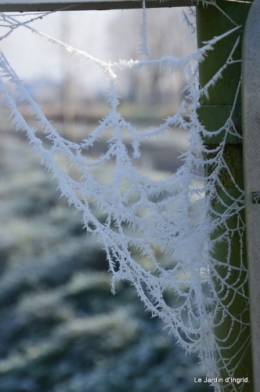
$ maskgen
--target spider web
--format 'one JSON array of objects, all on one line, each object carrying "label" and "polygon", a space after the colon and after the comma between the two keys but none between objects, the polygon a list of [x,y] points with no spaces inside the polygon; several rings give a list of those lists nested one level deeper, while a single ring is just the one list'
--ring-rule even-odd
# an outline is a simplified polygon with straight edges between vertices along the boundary
[{"label": "spider web", "polygon": [[[60,193],[83,215],[84,228],[93,235],[106,251],[112,278],[112,291],[115,292],[115,283],[120,280],[130,281],[134,285],[138,295],[148,311],[162,319],[171,334],[175,336],[180,346],[189,353],[196,353],[206,368],[208,377],[214,378],[222,367],[233,377],[233,358],[223,357],[222,350],[236,325],[241,333],[245,327],[240,314],[237,318],[230,314],[230,306],[238,294],[248,310],[248,299],[244,288],[247,281],[247,271],[244,263],[242,238],[245,225],[240,213],[244,208],[244,191],[236,185],[239,194],[236,198],[226,192],[220,178],[224,169],[227,173],[231,182],[236,183],[224,157],[225,141],[229,134],[242,138],[236,131],[232,118],[240,88],[239,84],[230,116],[220,129],[209,133],[200,123],[197,112],[200,98],[221,78],[223,70],[234,62],[232,55],[238,43],[240,31],[238,26],[205,43],[203,47],[187,56],[179,58],[170,54],[157,59],[149,59],[146,35],[146,9],[143,1],[143,23],[141,27],[141,54],[146,55],[148,59],[122,60],[115,62],[105,62],[32,28],[29,24],[37,18],[41,18],[47,14],[29,14],[28,19],[22,22],[17,14],[0,14],[1,25],[6,27],[6,32],[0,39],[4,39],[18,28],[25,28],[50,41],[71,55],[79,56],[100,68],[106,77],[108,89],[107,98],[110,108],[107,114],[89,136],[79,143],[75,143],[61,136],[44,115],[37,103],[32,99],[1,50],[0,61],[1,75],[0,88],[6,104],[11,111],[12,124],[19,130],[25,131],[30,142],[41,157],[42,162],[58,181]],[[184,68],[189,80],[185,89],[186,94],[176,113],[164,119],[157,128],[138,130],[120,114],[119,107],[121,101],[117,91],[117,76],[126,70],[137,72],[144,67],[159,67],[165,72],[173,73]],[[134,162],[140,157],[142,143],[149,138],[162,138],[166,130],[176,128],[190,131],[188,151],[182,154],[183,165],[175,174],[160,180],[153,180],[139,171]],[[209,82],[201,90],[198,83],[198,65],[214,47],[216,43],[232,33],[236,33],[238,38],[226,61]],[[36,135],[37,129],[30,126],[19,110],[20,103],[26,104],[44,132],[46,143]],[[236,232],[240,238],[240,266],[235,268],[230,262],[231,246],[229,238]],[[110,180],[105,182],[98,178],[93,170],[96,166],[106,168],[107,163],[112,160],[116,163]],[[106,152],[95,159],[89,157],[91,150],[108,132],[111,136],[107,143]],[[229,336],[222,339],[216,336],[215,330],[224,323],[227,316],[231,316],[232,326]],[[215,202],[224,203],[218,193],[219,187],[226,195],[230,203],[223,214],[218,214],[212,206]],[[221,143],[213,150],[203,145],[203,138],[214,135],[224,135]],[[194,9],[190,9],[183,17],[192,35],[196,32]],[[220,241],[227,249],[225,260],[218,260],[214,255],[214,249]],[[57,163],[57,154],[61,154],[68,167],[76,167],[77,175],[72,176]],[[232,216],[237,217],[237,226],[231,229],[228,223]],[[6,79],[16,88],[11,93],[4,82]],[[219,272],[220,267],[227,270],[225,279]],[[222,386],[218,383],[213,383],[215,391],[220,391]],[[239,338],[239,333],[230,344],[231,349]],[[173,260],[170,266],[163,263],[163,259]],[[232,274],[237,275],[235,281],[229,281]],[[125,144],[131,140],[131,151]],[[204,170],[209,166],[213,169],[208,173]],[[99,211],[100,221],[94,212]],[[219,233],[212,238],[212,233]],[[248,341],[241,348],[242,352]],[[241,357],[241,352],[234,354]]]}]

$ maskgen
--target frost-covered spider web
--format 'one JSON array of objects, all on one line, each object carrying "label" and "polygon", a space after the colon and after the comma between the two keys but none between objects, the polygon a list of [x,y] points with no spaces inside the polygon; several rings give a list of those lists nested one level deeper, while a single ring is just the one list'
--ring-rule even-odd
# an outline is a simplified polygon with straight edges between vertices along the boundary
[{"label": "frost-covered spider web", "polygon": [[[230,264],[230,234],[236,232],[242,238],[244,226],[240,213],[244,207],[244,191],[237,186],[239,198],[226,195],[231,201],[224,214],[218,214],[211,206],[217,201],[223,203],[218,194],[218,189],[223,187],[220,177],[222,171],[227,170],[231,182],[236,183],[224,157],[225,141],[229,134],[242,138],[237,132],[232,119],[237,96],[234,97],[234,106],[225,124],[210,134],[200,123],[197,113],[200,98],[221,78],[224,69],[235,62],[232,57],[238,41],[232,49],[225,63],[202,90],[198,83],[198,64],[214,49],[214,45],[230,34],[240,34],[240,26],[236,25],[224,34],[205,43],[203,47],[182,58],[169,54],[157,59],[149,58],[149,49],[146,37],[146,21],[149,17],[143,4],[143,23],[141,27],[141,37],[140,54],[147,59],[127,59],[114,62],[105,62],[30,27],[31,21],[46,14],[29,15],[26,21],[13,14],[1,14],[1,24],[6,30],[1,41],[18,28],[25,28],[58,46],[71,55],[79,56],[100,68],[106,77],[109,111],[90,135],[77,144],[62,137],[44,115],[40,108],[27,91],[2,51],[0,52],[1,92],[11,113],[12,124],[19,130],[25,131],[30,143],[39,154],[44,165],[58,181],[61,194],[83,215],[84,226],[106,250],[109,268],[112,273],[112,290],[115,291],[115,283],[120,280],[131,281],[146,309],[162,320],[184,350],[196,353],[206,368],[208,377],[216,377],[223,366],[229,375],[233,376],[233,359],[222,355],[222,348],[229,337],[220,339],[214,332],[230,313],[230,305],[237,294],[242,297],[248,308],[248,301],[244,288],[247,278],[247,272],[244,265],[242,239],[240,245],[240,264],[237,269]],[[139,130],[121,115],[119,109],[121,101],[117,91],[117,76],[126,71],[136,72],[145,67],[149,73],[149,67],[160,67],[162,71],[172,73],[184,68],[188,79],[185,89],[185,96],[176,113],[164,119],[158,127]],[[190,131],[188,151],[181,155],[182,165],[177,173],[160,180],[154,180],[140,171],[135,163],[140,156],[142,143],[149,138],[162,138],[167,130],[174,132],[174,128]],[[40,128],[44,130],[45,140],[39,137],[36,128],[30,126],[19,110],[20,104],[26,104],[37,121]],[[91,150],[108,132],[110,136],[105,152],[95,159],[90,157]],[[106,168],[107,163],[113,160],[115,164],[111,178],[105,181],[96,174],[95,167]],[[203,138],[224,133],[222,142],[214,149],[209,151],[203,143]],[[192,8],[183,15],[191,35],[196,33],[195,14]],[[214,248],[220,241],[227,245],[227,253],[224,260],[218,260],[214,255]],[[244,327],[240,317],[231,316],[232,324],[242,331]],[[61,154],[68,168],[73,168],[73,176],[58,163]],[[235,229],[228,226],[228,219],[237,215],[237,225]],[[222,266],[227,269],[226,279],[218,272]],[[201,174],[209,164],[212,169],[205,176]],[[229,278],[232,273],[236,273],[237,279],[231,282]],[[214,382],[215,391],[220,391],[221,385]],[[166,259],[172,260],[171,265],[162,263]],[[99,211],[100,220],[92,211]],[[221,234],[212,238],[219,228]],[[237,342],[238,334],[230,348]],[[131,149],[126,147],[130,140]]]}]

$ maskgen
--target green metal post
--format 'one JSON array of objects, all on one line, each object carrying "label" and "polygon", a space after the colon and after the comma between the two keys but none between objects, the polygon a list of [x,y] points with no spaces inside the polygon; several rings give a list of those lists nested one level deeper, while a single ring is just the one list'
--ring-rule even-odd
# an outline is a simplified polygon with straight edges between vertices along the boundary
[{"label": "green metal post", "polygon": [[[224,379],[222,386],[224,391],[236,392],[241,390],[241,383],[234,387],[225,385],[225,378],[229,376],[229,370],[234,369],[231,375],[236,378],[248,378],[250,382],[243,385],[243,392],[254,392],[252,369],[250,327],[246,326],[241,332],[241,324],[237,322],[232,323],[232,317],[228,315],[221,326],[215,328],[215,336],[222,341],[221,357],[227,360],[233,358],[230,362],[226,361],[227,370],[220,358],[216,353],[219,364],[219,372],[216,376]],[[198,111],[200,121],[208,131],[218,130],[226,121],[230,115],[239,82],[241,75],[241,61],[226,67],[221,78],[217,81],[216,85],[209,89],[209,98],[204,96],[201,100],[201,107]],[[225,16],[228,15],[237,25],[241,25],[243,29],[251,4],[245,2],[223,1],[217,1],[218,6],[224,13],[219,11],[215,6],[210,5],[206,6],[201,3],[197,4],[197,24],[198,46],[202,47],[203,41],[207,41],[230,30],[236,26]],[[199,80],[201,88],[206,84],[226,61],[238,37],[241,33],[241,28],[218,42],[199,67]],[[238,268],[237,272],[233,272],[228,279],[228,284],[233,285],[243,280],[247,272],[239,270],[241,258],[241,239],[243,243],[243,264],[246,268],[246,243],[245,232],[242,239],[236,229],[239,216],[234,216],[226,222],[230,230],[234,229],[234,234],[228,238],[231,242],[230,265]],[[224,158],[235,181],[242,190],[244,188],[242,150],[241,139],[234,136],[228,136],[224,151]],[[212,203],[213,210],[212,215],[214,219],[214,212],[223,214],[232,203],[231,197],[237,198],[240,194],[227,170],[223,169],[220,175],[220,180],[225,191],[219,186],[217,188],[219,197],[224,203],[217,201]],[[247,304],[244,297],[231,291],[222,293],[223,303],[228,307],[230,315],[241,319],[244,324],[249,324],[249,310],[245,311]],[[239,92],[236,107],[232,118],[238,132],[242,135],[241,114],[242,110],[241,103],[241,92]],[[218,261],[226,262],[228,253],[228,243],[221,242],[214,248],[214,256]],[[213,149],[224,139],[220,136],[204,140],[209,152],[205,158],[214,158],[214,153],[209,151]],[[233,55],[233,60],[241,60],[241,39]],[[226,267],[219,267],[217,271],[220,277],[226,278],[228,271]],[[216,238],[224,232],[225,228],[220,228],[213,233],[212,238]],[[214,170],[213,166],[209,165],[205,168],[208,174]],[[246,283],[243,290],[247,294],[249,290]],[[244,210],[240,215],[244,222]],[[219,280],[215,280],[215,285],[219,287]],[[246,348],[242,346],[245,342],[249,342]],[[234,296],[233,303],[229,304]]]}]

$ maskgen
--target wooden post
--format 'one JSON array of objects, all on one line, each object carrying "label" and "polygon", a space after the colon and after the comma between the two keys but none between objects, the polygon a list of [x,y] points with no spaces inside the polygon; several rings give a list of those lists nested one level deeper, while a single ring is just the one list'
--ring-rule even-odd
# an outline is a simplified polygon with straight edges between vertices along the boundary
[{"label": "wooden post", "polygon": [[[252,368],[248,303],[240,293],[239,286],[245,279],[247,274],[246,257],[246,242],[245,231],[242,237],[236,229],[244,220],[244,209],[241,214],[237,213],[230,217],[226,223],[229,231],[229,237],[227,242],[222,241],[216,244],[213,256],[216,260],[226,263],[228,258],[232,272],[226,283],[238,291],[227,290],[227,286],[223,289],[220,282],[221,278],[226,279],[228,272],[228,263],[222,267],[216,267],[220,278],[215,277],[215,284],[220,293],[222,302],[228,309],[229,314],[221,325],[215,328],[215,335],[221,347],[221,351],[216,354],[219,372],[216,376],[224,379],[230,376],[237,378],[248,378],[251,383],[245,383],[242,390],[248,392],[254,392]],[[209,89],[209,97],[201,97],[201,107],[198,111],[200,121],[208,131],[215,131],[225,124],[230,115],[241,76],[241,61],[226,67],[216,85]],[[197,7],[198,47],[203,46],[203,41],[207,41],[236,27],[224,14],[225,13],[238,25],[242,25],[242,31],[251,5],[250,3],[229,1],[217,1],[222,13],[213,5],[204,6],[201,2]],[[233,178],[229,174],[228,170],[223,168],[220,173],[221,186],[215,184],[218,194],[218,199],[212,203],[212,219],[216,219],[219,214],[224,214],[233,202],[232,198],[238,198],[241,194],[236,185],[241,189],[244,189],[243,170],[242,143],[239,137],[228,135],[225,146],[223,157]],[[199,77],[200,87],[204,86],[225,63],[238,37],[241,33],[241,28],[216,43],[214,50],[208,52],[206,59],[199,65]],[[223,141],[224,133],[220,136],[203,140],[208,149],[205,159],[214,158],[216,154],[213,150]],[[241,92],[240,90],[232,118],[238,132],[242,134],[241,114],[242,110],[241,101]],[[234,384],[228,387],[224,380],[222,387],[223,391],[241,391],[241,384]],[[241,39],[233,55],[233,60],[241,60]],[[225,232],[227,228],[219,227],[212,235],[213,241]],[[214,165],[207,165],[205,174],[210,174],[214,169]],[[242,291],[247,295],[248,291],[247,284],[244,284]],[[241,250],[242,251],[244,272],[241,268]],[[221,318],[221,310],[217,316],[215,323]],[[242,322],[234,322],[233,316]]]},{"label": "wooden post", "polygon": [[259,236],[260,218],[260,120],[259,112],[260,108],[260,77],[259,73],[260,65],[260,0],[255,0],[250,11],[247,22],[244,37],[243,46],[242,69],[243,114],[244,165],[245,183],[246,215],[247,238],[249,281],[250,305],[252,336],[253,362],[255,391],[260,391],[260,380],[259,376],[260,368],[260,240]]},{"label": "wooden post", "polygon": [[[79,10],[97,10],[126,9],[135,9],[142,8],[142,0],[0,0],[0,12],[11,12],[48,11],[53,11],[62,10],[66,11]],[[195,5],[195,0],[146,0],[146,8],[171,7],[182,7]]]}]

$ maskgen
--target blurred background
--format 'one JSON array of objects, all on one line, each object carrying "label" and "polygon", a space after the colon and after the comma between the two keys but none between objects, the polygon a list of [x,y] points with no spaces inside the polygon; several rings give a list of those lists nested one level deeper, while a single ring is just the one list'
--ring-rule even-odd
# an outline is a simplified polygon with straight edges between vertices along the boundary
[{"label": "blurred background", "polygon": [[[56,191],[57,185],[41,165],[22,132],[15,132],[11,124],[9,111],[0,97],[0,274],[0,392],[191,392],[212,390],[204,384],[198,388],[192,378],[205,376],[205,370],[200,367],[196,357],[185,355],[163,328],[163,324],[146,313],[133,288],[125,282],[117,285],[117,293],[114,297],[110,290],[110,277],[105,253],[82,228],[82,219]],[[78,142],[94,130],[109,109],[106,97],[108,85],[103,74],[98,68],[76,56],[70,56],[60,48],[21,27],[1,42],[1,49],[31,94],[37,101],[48,118],[64,137]],[[139,55],[141,10],[123,10],[125,11],[72,12],[56,13],[32,23],[33,27],[102,60],[136,59],[145,57]],[[183,71],[171,74],[169,70],[147,67],[135,72],[123,72],[118,76],[117,85],[121,100],[119,111],[138,128],[148,128],[160,124],[165,117],[175,113],[183,97],[182,89],[187,81]],[[167,54],[183,56],[195,49],[182,23],[181,9],[167,9],[147,10],[148,45],[151,59]],[[166,133],[165,138],[144,144],[138,166],[152,177],[159,179],[174,173],[181,164],[178,156],[188,148],[187,132],[175,129]],[[20,108],[30,125],[37,125],[26,107]],[[103,148],[101,144],[94,154],[99,155]]]}]

